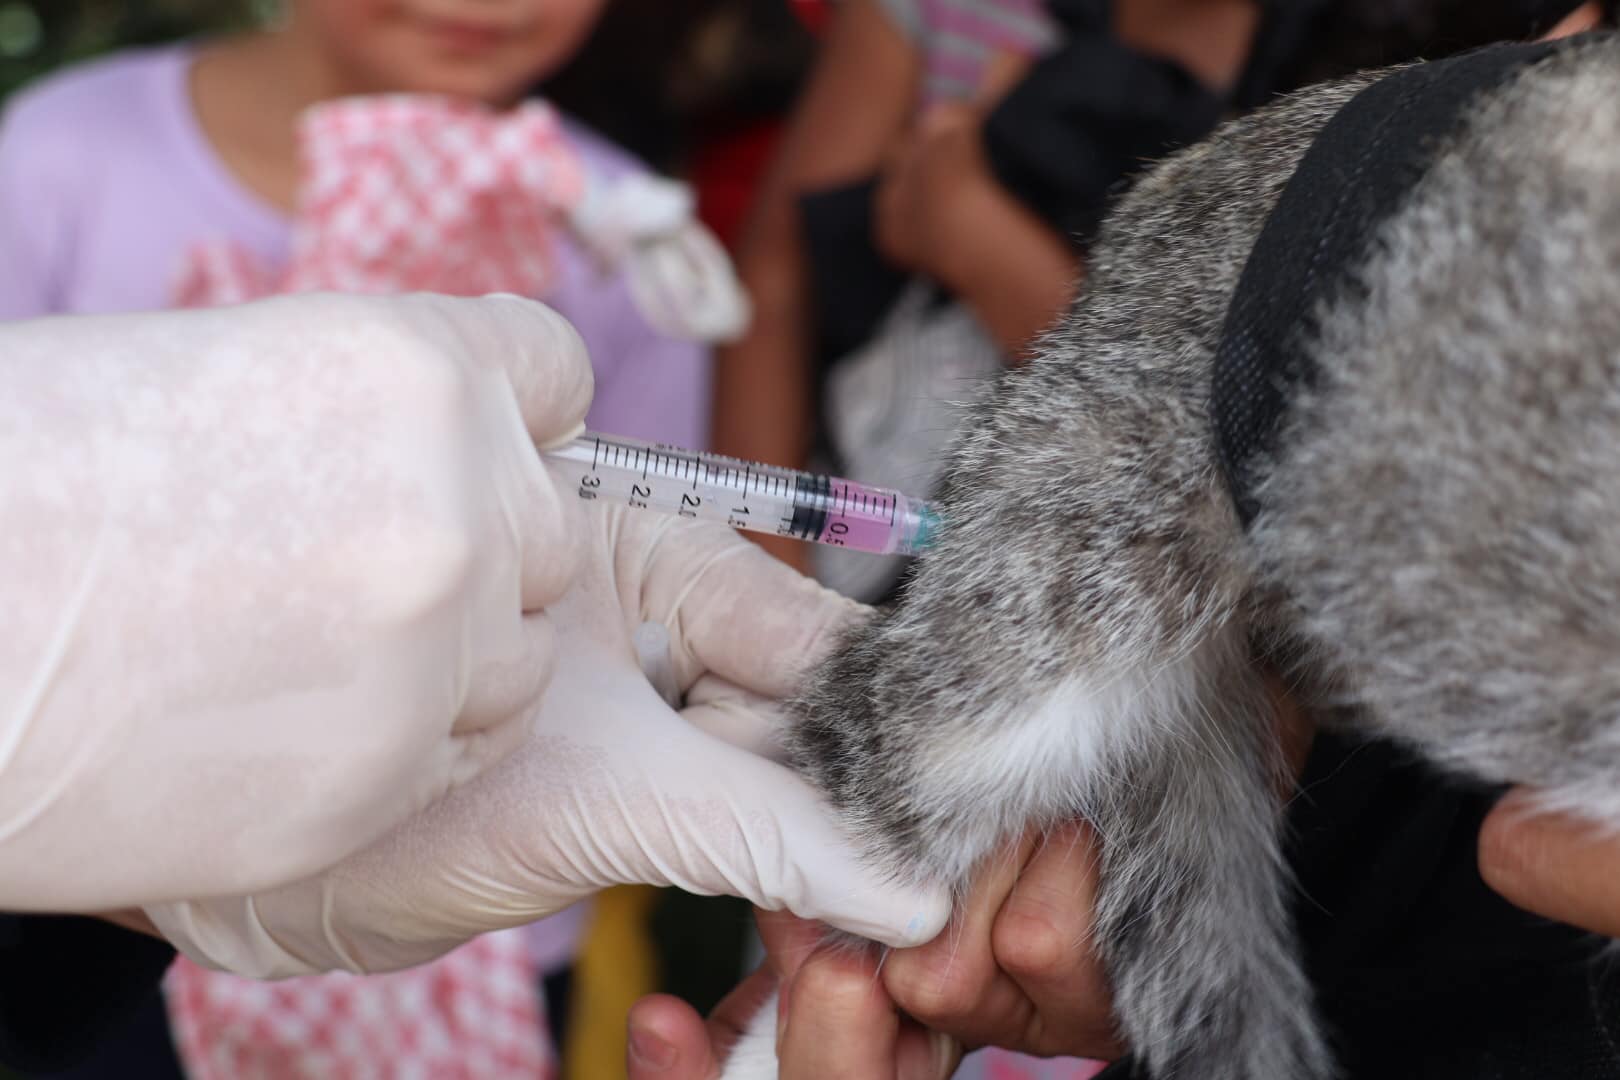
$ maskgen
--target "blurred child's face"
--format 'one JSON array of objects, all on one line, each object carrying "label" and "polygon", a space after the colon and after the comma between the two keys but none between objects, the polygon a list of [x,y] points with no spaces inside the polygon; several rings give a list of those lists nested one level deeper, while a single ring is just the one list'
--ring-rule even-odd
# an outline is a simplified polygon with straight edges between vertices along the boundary
[{"label": "blurred child's face", "polygon": [[562,67],[587,36],[605,0],[296,0],[293,7],[295,28],[312,36],[337,66],[346,92],[410,92],[437,93],[472,98],[497,106],[512,103],[536,81]]}]

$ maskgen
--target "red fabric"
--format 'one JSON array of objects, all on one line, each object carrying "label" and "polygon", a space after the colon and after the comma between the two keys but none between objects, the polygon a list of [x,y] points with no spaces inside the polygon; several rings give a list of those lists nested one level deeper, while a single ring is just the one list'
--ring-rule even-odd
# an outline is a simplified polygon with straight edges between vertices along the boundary
[{"label": "red fabric", "polygon": [[359,976],[340,974],[265,983],[205,970],[181,958],[171,969],[164,984],[175,1041],[189,1080],[451,1080],[548,1080],[556,1075],[534,973],[520,930],[485,936],[424,967],[387,975]]},{"label": "red fabric", "polygon": [[[697,214],[700,220],[712,230],[728,250],[735,251],[743,223],[752,206],[760,181],[776,150],[786,126],[783,120],[773,119],[748,126],[702,147],[694,156],[690,178],[698,198]],[[791,11],[812,33],[820,35],[831,15],[831,6],[824,0],[788,0]]]},{"label": "red fabric", "polygon": [[790,0],[790,6],[796,16],[814,33],[819,34],[832,14],[831,5],[825,0]]},{"label": "red fabric", "polygon": [[551,280],[550,239],[584,195],[584,166],[565,140],[555,110],[535,100],[503,114],[457,99],[401,95],[347,99],[311,108],[300,125],[302,176],[289,266],[276,272],[257,266],[243,250],[225,241],[196,248],[176,290],[183,307],[238,302],[269,294],[321,289],[363,293],[391,293],[422,290],[461,295],[507,292],[542,296]]},{"label": "red fabric", "polygon": [[753,125],[703,147],[694,158],[691,171],[691,181],[697,195],[697,215],[716,235],[727,249],[735,251],[743,223],[752,205],[760,180],[774,153],[784,126],[776,120]]}]

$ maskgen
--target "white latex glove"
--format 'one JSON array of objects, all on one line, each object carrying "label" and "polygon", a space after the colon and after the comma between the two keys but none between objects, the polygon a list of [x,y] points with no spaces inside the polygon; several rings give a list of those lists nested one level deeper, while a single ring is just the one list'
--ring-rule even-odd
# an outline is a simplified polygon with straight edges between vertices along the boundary
[{"label": "white latex glove", "polygon": [[[861,862],[818,794],[767,755],[776,720],[769,701],[790,692],[801,671],[827,646],[830,631],[863,611],[786,567],[727,529],[634,511],[592,507],[591,544],[576,588],[551,609],[561,631],[558,668],[524,748],[359,854],[315,879],[255,899],[175,905],[147,910],[161,931],[197,962],[264,978],[331,969],[378,971],[427,961],[481,932],[528,923],[610,884],[638,882],[742,896],[765,908],[785,908],[895,945],[920,944],[936,935],[949,913],[944,893],[896,885]],[[676,680],[687,691],[687,708],[677,714],[659,699],[637,665],[630,634],[646,620],[669,628]]]},{"label": "white latex glove", "polygon": [[542,305],[518,299],[297,297],[209,311],[44,319],[0,327],[0,909],[92,910],[206,895],[236,895],[301,879],[352,853],[516,745],[552,666],[553,633],[538,610],[564,592],[575,566],[580,510],[553,485],[532,445],[572,436],[592,395],[588,359],[573,329]]}]

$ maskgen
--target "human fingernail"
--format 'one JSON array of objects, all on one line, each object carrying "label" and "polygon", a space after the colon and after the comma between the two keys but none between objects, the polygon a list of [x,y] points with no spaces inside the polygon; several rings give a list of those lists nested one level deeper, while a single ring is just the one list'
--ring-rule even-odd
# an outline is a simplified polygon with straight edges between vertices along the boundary
[{"label": "human fingernail", "polygon": [[676,1063],[677,1052],[674,1046],[652,1032],[637,1028],[632,1028],[629,1034],[629,1050],[635,1064],[647,1068],[658,1070],[667,1070]]}]

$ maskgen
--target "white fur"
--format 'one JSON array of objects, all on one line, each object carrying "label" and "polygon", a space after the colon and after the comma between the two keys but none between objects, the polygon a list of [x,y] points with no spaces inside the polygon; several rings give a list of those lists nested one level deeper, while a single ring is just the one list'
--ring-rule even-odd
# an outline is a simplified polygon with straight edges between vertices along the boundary
[{"label": "white fur", "polygon": [[929,816],[950,822],[949,850],[936,851],[932,870],[947,882],[966,882],[979,860],[1029,824],[1070,817],[1086,810],[1088,788],[1100,781],[1156,718],[1175,714],[1194,693],[1194,671],[1190,664],[1176,664],[1144,677],[1136,673],[1124,674],[1098,688],[1079,678],[1065,681],[1036,700],[1015,705],[999,716],[982,718],[971,736],[931,745],[918,763],[917,799],[920,803],[931,797],[946,805],[931,806]]},{"label": "white fur", "polygon": [[754,1015],[728,1055],[720,1080],[777,1080],[778,1064],[775,1049],[778,997],[773,993]]}]

